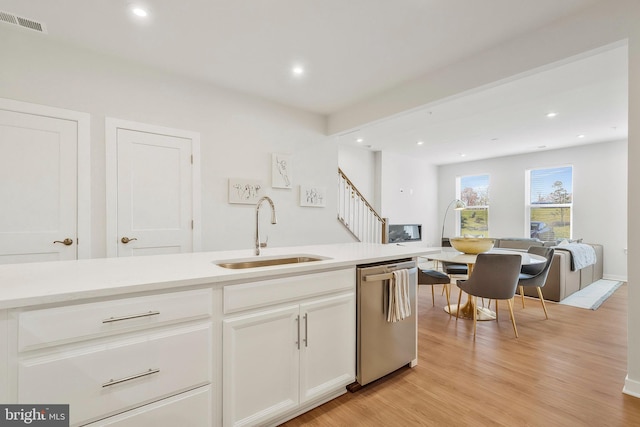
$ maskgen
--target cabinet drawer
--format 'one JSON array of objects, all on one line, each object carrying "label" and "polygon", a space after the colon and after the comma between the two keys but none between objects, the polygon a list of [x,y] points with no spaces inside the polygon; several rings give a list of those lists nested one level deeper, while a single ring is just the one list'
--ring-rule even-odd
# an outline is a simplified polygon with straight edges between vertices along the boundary
[{"label": "cabinet drawer", "polygon": [[211,288],[201,290],[187,291],[122,299],[21,312],[18,318],[19,327],[18,340],[19,351],[79,340],[150,327],[177,321],[210,316],[212,308]]},{"label": "cabinet drawer", "polygon": [[212,405],[211,386],[206,386],[183,393],[173,397],[169,398],[111,417],[87,425],[87,427],[101,427],[105,426],[116,427],[208,427],[213,426],[211,409]]},{"label": "cabinet drawer", "polygon": [[106,340],[102,343],[87,347],[73,346],[64,351],[53,351],[48,354],[19,360],[18,367],[18,403],[54,403],[69,404],[71,424],[94,420],[121,412],[174,394],[211,383],[212,352],[211,347],[212,332],[210,323],[202,323],[140,335],[118,340]]},{"label": "cabinet drawer", "polygon": [[224,313],[227,314],[248,309],[301,299],[342,290],[355,289],[356,276],[354,267],[340,270],[330,271],[305,275],[266,280],[242,284],[225,286],[223,291],[224,305]]}]

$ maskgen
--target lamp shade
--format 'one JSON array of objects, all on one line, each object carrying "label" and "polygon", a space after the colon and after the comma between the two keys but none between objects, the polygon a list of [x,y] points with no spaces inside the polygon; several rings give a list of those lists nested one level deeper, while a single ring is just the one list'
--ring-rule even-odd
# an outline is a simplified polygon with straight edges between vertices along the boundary
[{"label": "lamp shade", "polygon": [[462,210],[466,209],[467,206],[466,205],[462,200],[458,199],[457,199],[453,201],[454,205],[453,206],[454,210]]},{"label": "lamp shade", "polygon": [[455,199],[451,202],[450,202],[445,212],[443,219],[441,242],[444,240],[444,233],[446,221],[447,216],[448,212],[453,205],[455,211],[456,210],[463,210],[466,208],[466,204],[461,200],[459,199]]}]

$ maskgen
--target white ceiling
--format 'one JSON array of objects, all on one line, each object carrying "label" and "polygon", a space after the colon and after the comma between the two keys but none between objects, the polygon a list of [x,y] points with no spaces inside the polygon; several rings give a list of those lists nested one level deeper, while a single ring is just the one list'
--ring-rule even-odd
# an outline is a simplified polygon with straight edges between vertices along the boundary
[{"label": "white ceiling", "polygon": [[[339,136],[340,143],[369,148],[373,150],[387,150],[424,158],[435,164],[446,164],[540,151],[627,138],[628,76],[627,45],[600,52],[538,72],[423,107],[416,110]],[[558,113],[554,118],[546,117],[549,112]]]},{"label": "white ceiling", "polygon": [[[136,61],[307,111],[326,115],[338,112],[381,92],[566,17],[603,0],[261,0],[139,0],[151,12],[146,21],[133,17],[128,8],[135,0],[67,0],[60,2],[45,0],[0,0],[0,10],[45,23],[48,37]],[[621,87],[622,70],[605,61],[626,62],[626,50],[601,61],[594,57],[558,69],[559,77],[552,70],[479,93],[448,101],[366,128],[368,145],[373,149],[394,149],[410,153],[416,138],[425,140],[422,152],[449,151],[442,159],[430,158],[436,163],[460,161],[459,152],[467,154],[466,160],[473,158],[474,148],[486,153],[496,146],[504,153],[522,144],[526,147],[545,145],[552,147],[568,145],[568,135],[585,134],[585,142],[626,136],[626,87]],[[290,73],[293,64],[301,64],[307,69],[303,77],[295,78]],[[554,122],[541,120],[539,115],[556,108],[559,114]],[[429,150],[434,144],[446,144],[447,150]]]}]

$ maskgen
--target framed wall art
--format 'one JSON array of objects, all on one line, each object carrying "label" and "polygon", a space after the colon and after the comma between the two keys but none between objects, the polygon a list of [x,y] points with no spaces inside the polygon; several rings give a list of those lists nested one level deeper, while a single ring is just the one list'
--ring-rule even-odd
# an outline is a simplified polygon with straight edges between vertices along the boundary
[{"label": "framed wall art", "polygon": [[292,155],[272,153],[272,188],[281,188],[292,189],[292,180],[291,171],[292,167],[291,162]]},{"label": "framed wall art", "polygon": [[229,178],[228,187],[228,202],[238,204],[255,204],[264,194],[264,187],[261,180],[257,180],[238,178]]},{"label": "framed wall art", "polygon": [[300,206],[311,207],[325,207],[326,201],[326,188],[317,186],[300,185]]}]

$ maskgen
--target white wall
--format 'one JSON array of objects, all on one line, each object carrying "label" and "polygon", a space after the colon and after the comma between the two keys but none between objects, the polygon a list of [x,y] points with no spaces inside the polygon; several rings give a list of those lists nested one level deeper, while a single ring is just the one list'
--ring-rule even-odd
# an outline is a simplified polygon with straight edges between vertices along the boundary
[{"label": "white wall", "polygon": [[[617,141],[607,143],[592,144],[574,148],[544,151],[531,154],[505,157],[479,161],[440,166],[438,174],[440,206],[444,206],[455,198],[455,184],[457,176],[485,174],[490,174],[490,205],[489,232],[491,237],[527,237],[527,230],[525,219],[525,176],[528,169],[573,165],[573,195],[574,199],[573,238],[583,238],[585,242],[602,244],[604,248],[604,275],[609,278],[627,280],[627,265],[625,249],[627,245],[627,141]],[[447,223],[447,235],[454,235],[453,216],[450,212]]]},{"label": "white wall", "polygon": [[[203,250],[251,248],[253,244],[255,208],[250,205],[231,205],[227,203],[227,178],[232,177],[263,179],[268,188],[267,192],[275,201],[279,221],[276,226],[266,225],[262,231],[269,236],[269,245],[279,246],[350,241],[349,235],[336,220],[336,189],[338,148],[335,143],[325,136],[325,120],[322,116],[303,112],[200,82],[192,81],[154,69],[57,43],[49,36],[0,25],[0,51],[4,52],[0,71],[0,97],[90,113],[91,119],[92,256],[105,257],[105,145],[104,124],[105,116],[200,132],[201,140]],[[294,190],[270,189],[271,157],[272,152],[292,154]],[[298,206],[298,184],[311,184],[327,187],[327,206],[323,208],[302,208]]]},{"label": "white wall", "polygon": [[375,172],[376,158],[376,153],[370,150],[346,145],[339,145],[339,157],[338,162],[339,166],[369,203],[378,211],[380,210],[379,199],[376,190],[376,176]]},{"label": "white wall", "polygon": [[428,164],[422,159],[390,152],[380,152],[380,161],[381,215],[388,218],[390,224],[422,224],[422,246],[438,246],[440,233],[437,225],[438,211],[437,196],[437,167]]},{"label": "white wall", "polygon": [[422,224],[422,241],[409,243],[424,246],[436,246],[439,240],[440,232],[436,223],[438,218],[437,193],[437,167],[427,164],[422,159],[388,152],[376,152],[349,146],[341,146],[339,150],[339,162],[340,166],[354,183],[359,190],[361,186],[375,193],[374,197],[379,206],[374,205],[382,217],[388,218],[390,224]]},{"label": "white wall", "polygon": [[[628,275],[629,279],[627,313],[628,311],[628,354],[627,358],[628,368],[627,377],[625,383],[625,392],[640,398],[640,310],[637,309],[640,304],[640,263],[636,262],[640,256],[640,222],[636,220],[640,215],[640,169],[636,166],[640,159],[640,121],[636,119],[640,116],[640,26],[635,25],[629,41],[629,115],[628,178],[628,239],[629,247],[628,258],[633,262],[629,262]],[[640,3],[636,3],[635,13],[629,15],[635,18],[637,24],[640,13]]]}]

